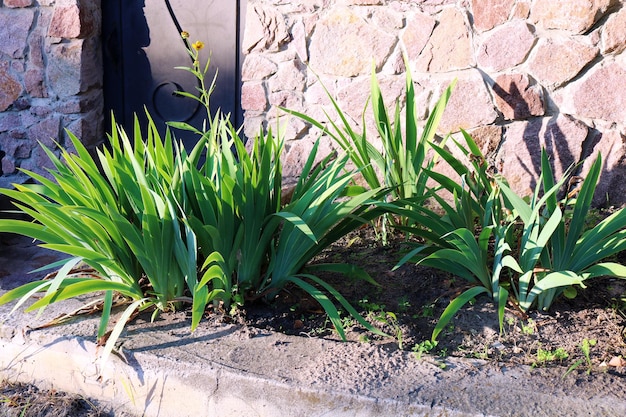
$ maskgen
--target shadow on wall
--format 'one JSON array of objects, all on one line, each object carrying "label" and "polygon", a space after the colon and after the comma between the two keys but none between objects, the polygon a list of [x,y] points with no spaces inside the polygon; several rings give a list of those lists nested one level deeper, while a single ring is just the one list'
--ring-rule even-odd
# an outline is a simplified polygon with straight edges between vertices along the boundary
[{"label": "shadow on wall", "polygon": [[[531,177],[529,188],[533,191],[541,174],[541,151],[544,146],[551,158],[551,163],[554,174],[557,179],[574,164],[578,164],[574,170],[566,192],[571,194],[580,184],[580,175],[584,176],[592,160],[585,161],[590,158],[596,159],[596,150],[602,142],[603,133],[595,129],[585,125],[586,135],[580,142],[581,150],[570,149],[570,141],[558,122],[568,117],[558,113],[553,113],[547,122],[548,117],[534,115],[529,105],[524,98],[524,93],[520,91],[515,83],[510,83],[508,87],[500,85],[483,73],[484,78],[491,82],[493,92],[512,109],[511,121],[525,121],[526,125],[522,134],[522,139],[526,150],[515,150],[514,161],[524,171]],[[608,161],[613,153],[612,149],[618,145],[613,145],[602,152],[603,166],[594,198],[594,205],[598,207],[607,207],[612,204],[608,196],[609,190],[613,187],[626,181],[623,170],[606,168],[620,165]],[[618,205],[623,203],[617,200]]]},{"label": "shadow on wall", "polygon": [[[544,147],[551,158],[551,164],[556,178],[563,174],[571,165],[579,162],[570,149],[564,133],[557,122],[558,114],[552,116],[544,127],[545,116],[537,117],[532,111],[523,94],[515,83],[511,83],[507,88],[498,84],[487,76],[492,85],[493,92],[512,108],[512,121],[527,121],[522,136],[526,150],[526,154],[521,151],[515,155],[518,164],[531,178],[529,188],[534,190],[541,173],[541,152]],[[578,167],[574,172],[579,172],[582,167]]]}]

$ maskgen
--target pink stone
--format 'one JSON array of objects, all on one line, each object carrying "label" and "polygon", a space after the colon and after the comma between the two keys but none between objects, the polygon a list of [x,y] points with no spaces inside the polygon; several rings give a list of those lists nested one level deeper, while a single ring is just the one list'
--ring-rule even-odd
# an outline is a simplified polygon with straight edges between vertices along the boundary
[{"label": "pink stone", "polygon": [[76,38],[78,39],[86,37],[94,31],[95,25],[93,14],[88,11],[86,7],[82,7],[78,5],[70,5],[68,6],[55,6],[52,18],[48,31],[48,36],[54,37],[71,39]]},{"label": "pink stone", "polygon": [[32,150],[38,145],[34,142],[30,142],[24,141],[22,139],[21,143],[17,144],[17,145],[14,152],[14,157],[18,159],[25,159],[30,157]]},{"label": "pink stone", "polygon": [[0,132],[3,132],[17,128],[21,126],[21,119],[18,113],[12,112],[5,112],[0,114]]},{"label": "pink stone", "polygon": [[27,44],[27,38],[29,30],[33,23],[34,19],[34,9],[17,9],[6,12],[0,8],[0,52],[5,54],[12,58],[19,58],[24,56],[24,51]]},{"label": "pink stone", "polygon": [[544,86],[560,86],[574,77],[590,62],[597,56],[598,49],[580,41],[571,39],[557,39],[545,38],[539,42],[529,60],[529,69],[531,74],[535,76]]},{"label": "pink stone", "polygon": [[256,54],[250,54],[245,58],[241,72],[242,81],[263,80],[276,73],[278,66],[264,55]]},{"label": "pink stone", "polygon": [[19,97],[22,91],[22,87],[18,80],[9,73],[8,68],[8,62],[0,62],[0,111],[4,111],[12,105]]},{"label": "pink stone", "polygon": [[496,120],[497,114],[486,87],[482,78],[478,71],[472,70],[469,76],[465,76],[459,79],[453,91],[445,111],[439,125],[438,131],[443,133],[459,131],[461,129],[467,130],[478,126],[490,124]]},{"label": "pink stone", "polygon": [[581,116],[595,119],[599,119],[622,124],[626,123],[626,95],[621,94],[620,86],[626,85],[626,68],[615,63],[597,69],[591,70],[589,75],[583,81],[572,84],[575,114]]},{"label": "pink stone", "polygon": [[43,50],[43,37],[37,33],[35,33],[30,35],[28,39],[29,51],[29,65],[38,66],[36,67],[42,68],[44,67]]},{"label": "pink stone", "polygon": [[47,77],[49,85],[54,92],[61,97],[66,97],[74,95],[81,91],[81,72],[83,69],[82,59],[83,47],[83,41],[76,40],[69,43],[65,43],[52,46],[48,60],[47,71]]},{"label": "pink stone", "polygon": [[40,98],[44,98],[48,96],[44,84],[44,75],[43,70],[39,69],[33,69],[27,71],[24,77],[24,82],[26,91],[33,97]]},{"label": "pink stone", "polygon": [[243,110],[250,111],[255,111],[260,112],[265,110],[267,106],[267,101],[265,89],[262,82],[247,82],[242,85],[242,90],[241,105]]},{"label": "pink stone", "polygon": [[277,51],[290,37],[287,28],[284,16],[278,12],[275,8],[258,4],[247,6],[246,17],[246,27],[242,44],[242,48],[245,53],[249,53],[253,51],[264,51],[262,50]]},{"label": "pink stone", "polygon": [[417,58],[427,43],[436,24],[436,20],[430,16],[422,13],[418,13],[407,20],[406,28],[402,36],[402,42],[404,43],[409,60],[413,60]]},{"label": "pink stone", "polygon": [[472,0],[471,2],[474,19],[474,26],[480,31],[487,31],[507,21],[516,0]]},{"label": "pink stone", "polygon": [[532,7],[530,16],[531,20],[544,29],[560,29],[569,31],[575,33],[583,33],[590,29],[594,24],[604,16],[609,7],[617,3],[617,0],[570,0],[566,1],[544,0],[535,0]]},{"label": "pink stone", "polygon": [[496,105],[503,114],[505,118],[509,120],[518,119],[525,119],[534,116],[541,116],[545,114],[545,108],[543,100],[543,92],[540,86],[536,85],[531,85],[531,81],[526,74],[516,74],[512,75],[506,74],[497,77],[493,86]]},{"label": "pink stone", "polygon": [[610,16],[602,30],[602,45],[603,43],[602,51],[604,54],[609,53],[619,54],[626,49],[626,9],[621,9],[620,11]]},{"label": "pink stone", "polygon": [[397,41],[396,37],[367,23],[349,9],[344,7],[332,9],[329,14],[319,21],[311,39],[309,49],[311,67],[318,73],[349,77],[360,75],[368,75],[371,71],[373,62],[376,69],[380,69],[390,55]]},{"label": "pink stone", "polygon": [[307,38],[306,31],[304,23],[300,19],[293,24],[291,31],[292,39],[290,44],[295,50],[301,62],[307,62],[308,60]]},{"label": "pink stone", "polygon": [[511,19],[527,19],[530,13],[530,3],[525,1],[521,2],[519,2],[514,5],[511,16]]},{"label": "pink stone", "polygon": [[[484,156],[488,157],[497,150],[501,142],[504,130],[502,126],[492,125],[483,126],[473,129],[468,132],[476,143]],[[464,143],[462,140],[460,143]]]},{"label": "pink stone", "polygon": [[526,122],[515,122],[507,127],[504,140],[499,150],[497,167],[499,172],[505,177],[513,189],[521,196],[531,195],[537,183],[541,170],[541,149],[546,148],[552,162],[555,177],[560,178],[571,165],[581,160],[583,144],[588,135],[588,128],[581,122],[566,116],[561,115],[551,118],[542,118],[532,119]]},{"label": "pink stone", "polygon": [[12,8],[22,8],[31,6],[33,4],[33,0],[4,0],[3,4],[7,7]]},{"label": "pink stone", "polygon": [[305,79],[302,71],[303,69],[298,66],[295,60],[291,60],[279,64],[277,72],[270,78],[268,83],[269,91],[272,92],[287,90],[292,91],[303,91],[305,86]]},{"label": "pink stone", "polygon": [[[104,140],[103,129],[103,122],[102,113],[98,111],[94,111],[82,114],[79,119],[70,124],[67,129],[80,139],[83,144],[89,148],[99,144]],[[68,135],[64,130],[63,135],[65,140],[65,144],[69,144]]]},{"label": "pink stone", "polygon": [[52,116],[35,124],[28,129],[29,139],[31,139],[34,143],[39,142],[50,148],[56,146],[54,141],[58,141],[61,133],[61,119],[57,116]]},{"label": "pink stone", "polygon": [[0,174],[5,175],[7,175],[12,174],[16,172],[16,168],[15,163],[11,158],[5,156],[1,159],[1,163]]},{"label": "pink stone", "polygon": [[524,61],[535,41],[535,37],[528,26],[524,21],[519,20],[503,25],[494,30],[485,40],[479,50],[477,60],[480,67],[487,68],[495,71],[499,71],[516,66]]},{"label": "pink stone", "polygon": [[471,67],[474,63],[470,34],[466,22],[466,14],[455,8],[445,8],[442,12],[440,18],[439,23],[434,29],[429,41],[418,58],[416,64],[418,71],[425,72],[444,72]]},{"label": "pink stone", "polygon": [[[623,205],[626,201],[626,166],[623,164],[626,159],[626,137],[617,130],[611,129],[601,133],[596,131],[591,155],[585,159],[580,175],[584,177],[586,176],[599,154],[602,158],[602,171],[596,189],[594,200],[594,204],[599,205],[607,203],[618,206]],[[609,201],[607,202],[607,193],[609,196]]]}]

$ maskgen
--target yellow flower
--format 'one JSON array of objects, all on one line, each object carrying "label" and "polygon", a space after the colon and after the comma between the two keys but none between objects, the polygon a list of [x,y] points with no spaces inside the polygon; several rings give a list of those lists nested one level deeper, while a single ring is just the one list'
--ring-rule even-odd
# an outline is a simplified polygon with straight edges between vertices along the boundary
[{"label": "yellow flower", "polygon": [[204,43],[200,41],[197,41],[191,45],[193,49],[197,50],[198,51],[204,47]]},{"label": "yellow flower", "polygon": [[184,39],[188,39],[190,35],[189,34],[188,32],[184,31],[181,32],[181,37]]}]

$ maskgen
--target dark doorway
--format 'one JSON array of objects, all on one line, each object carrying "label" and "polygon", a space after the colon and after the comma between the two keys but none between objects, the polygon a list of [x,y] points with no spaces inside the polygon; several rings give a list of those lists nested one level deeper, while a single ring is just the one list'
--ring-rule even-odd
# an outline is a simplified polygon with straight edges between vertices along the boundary
[{"label": "dark doorway", "polygon": [[[131,132],[135,113],[145,123],[144,105],[159,127],[164,130],[166,121],[185,121],[200,128],[206,118],[206,112],[196,101],[176,95],[175,91],[183,90],[195,94],[198,83],[195,77],[187,71],[174,68],[180,66],[190,67],[192,63],[180,34],[181,29],[190,34],[189,42],[202,41],[206,46],[200,51],[202,66],[211,56],[211,63],[207,83],[211,80],[217,69],[218,75],[215,89],[211,96],[211,112],[219,108],[225,113],[229,113],[235,126],[240,126],[244,118],[240,105],[241,79],[241,39],[243,34],[246,0],[110,0],[102,2],[103,22],[104,87],[105,112],[108,119],[112,110],[117,122]],[[190,133],[176,130],[176,137],[184,141],[186,147],[193,146],[198,137]],[[110,120],[106,120],[106,128],[110,130]]]}]

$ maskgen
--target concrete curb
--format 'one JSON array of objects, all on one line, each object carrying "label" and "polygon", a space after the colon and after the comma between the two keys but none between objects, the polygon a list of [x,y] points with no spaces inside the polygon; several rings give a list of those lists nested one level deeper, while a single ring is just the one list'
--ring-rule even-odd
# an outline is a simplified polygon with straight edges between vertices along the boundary
[{"label": "concrete curb", "polygon": [[[240,326],[226,326],[216,335],[205,334],[190,337],[195,340],[188,344],[184,341],[157,343],[168,348],[153,348],[140,340],[145,338],[142,332],[126,334],[121,351],[127,357],[112,356],[100,369],[96,344],[82,336],[70,335],[94,329],[95,319],[82,320],[78,323],[43,330],[29,331],[27,327],[17,328],[16,323],[31,321],[32,315],[15,314],[9,318],[3,306],[0,318],[4,322],[0,327],[0,378],[12,381],[33,383],[44,388],[52,388],[96,399],[119,415],[164,416],[318,416],[470,416],[483,414],[458,412],[441,407],[406,402],[401,399],[383,398],[344,391],[343,387],[295,385],[291,378],[276,378],[275,372],[260,373],[258,369],[251,371],[232,366],[233,359],[222,356],[226,350],[205,351],[205,341],[225,337],[224,344],[231,347],[234,338],[241,342]],[[287,336],[269,333],[243,337],[263,339],[262,346],[280,346],[286,343]],[[167,332],[179,328],[178,323],[150,334],[150,341],[168,340]],[[246,357],[247,349],[257,349],[254,342],[247,346],[237,343],[238,347],[230,350],[230,355]],[[274,371],[285,364],[270,368],[275,359],[275,352],[269,361],[257,364]],[[195,351],[199,360],[191,362],[188,355]],[[137,345],[137,352],[123,348],[128,345]],[[179,354],[175,354],[175,344],[181,347]],[[46,311],[46,317],[55,316],[51,311]]]},{"label": "concrete curb", "polygon": [[[234,325],[203,323],[195,333],[189,334],[189,323],[183,314],[169,314],[153,323],[140,321],[130,324],[122,337],[118,356],[112,356],[102,369],[97,368],[98,347],[94,344],[97,318],[80,318],[69,324],[33,331],[28,329],[44,322],[33,314],[9,313],[9,307],[3,305],[0,309],[0,377],[11,381],[30,382],[44,388],[52,388],[93,398],[116,411],[116,416],[307,416],[454,416],[604,416],[626,415],[625,393],[599,392],[589,394],[583,389],[543,385],[527,367],[504,368],[490,362],[448,359],[445,370],[428,360],[417,361],[412,354],[386,347],[291,336]],[[70,311],[81,302],[70,300],[46,309],[45,318],[55,317],[62,311]]]}]

